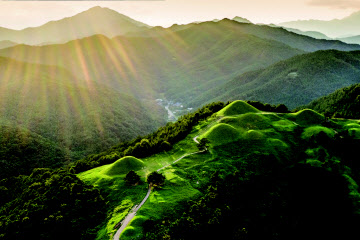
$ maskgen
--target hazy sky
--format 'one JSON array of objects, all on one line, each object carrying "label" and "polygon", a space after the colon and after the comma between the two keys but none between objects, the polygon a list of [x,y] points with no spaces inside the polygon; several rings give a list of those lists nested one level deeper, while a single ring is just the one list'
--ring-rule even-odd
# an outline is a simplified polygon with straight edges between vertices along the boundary
[{"label": "hazy sky", "polygon": [[235,16],[239,16],[244,17],[255,23],[276,23],[293,20],[304,19],[317,19],[328,20],[336,18],[342,18],[360,10],[360,0],[175,0],[153,1],[59,1],[4,1],[0,0],[0,26],[15,29],[20,29],[31,26],[39,26],[51,20],[55,20],[74,15],[91,7],[96,6],[108,7],[142,22],[152,25],[170,26],[174,23],[188,23],[194,21],[198,21],[211,20],[215,18],[221,19],[226,17],[231,18]]}]

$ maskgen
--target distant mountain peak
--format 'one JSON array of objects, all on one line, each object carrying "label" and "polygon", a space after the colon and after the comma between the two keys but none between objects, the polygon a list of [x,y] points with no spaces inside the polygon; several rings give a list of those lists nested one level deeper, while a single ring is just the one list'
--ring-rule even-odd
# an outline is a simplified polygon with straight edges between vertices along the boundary
[{"label": "distant mountain peak", "polygon": [[102,34],[110,38],[132,32],[142,31],[150,26],[126,16],[112,9],[98,6],[96,6],[72,16],[46,23],[38,27],[33,27],[15,31],[10,29],[0,28],[0,41],[5,40],[9,40],[14,42],[35,45],[47,43],[65,43],[65,42],[98,34]]},{"label": "distant mountain peak", "polygon": [[360,20],[360,11],[359,11],[352,13],[352,14],[345,18],[346,19],[356,20]]},{"label": "distant mountain peak", "polygon": [[252,23],[252,22],[245,18],[240,17],[238,16],[235,17],[231,20],[236,21],[242,23]]}]

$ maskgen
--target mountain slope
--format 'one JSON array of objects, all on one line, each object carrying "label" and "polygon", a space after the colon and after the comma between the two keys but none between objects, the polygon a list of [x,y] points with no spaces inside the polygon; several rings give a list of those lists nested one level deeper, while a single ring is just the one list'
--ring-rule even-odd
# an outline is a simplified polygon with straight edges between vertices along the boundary
[{"label": "mountain slope", "polygon": [[87,83],[77,78],[68,71],[59,67],[44,65],[25,63],[6,58],[0,58],[0,106],[1,120],[10,122],[16,126],[21,126],[55,143],[62,149],[67,151],[67,159],[78,158],[125,140],[129,140],[135,137],[152,131],[164,123],[162,119],[162,114],[156,114],[159,107],[153,102],[144,103],[131,97],[93,83]]},{"label": "mountain slope", "polygon": [[[155,37],[118,37],[111,39],[101,35],[97,35],[59,45],[51,45],[38,47],[22,45],[0,51],[0,55],[24,61],[56,65],[66,68],[79,78],[109,86],[125,93],[140,97],[151,97],[160,92],[166,92],[168,97],[175,93],[183,92],[189,88],[212,82],[216,84],[224,81],[246,71],[258,69],[284,59],[303,53],[303,51],[291,48],[279,42],[266,40],[240,32],[233,28],[235,22],[225,22],[216,23],[210,22],[194,25],[184,30],[173,32],[169,29],[166,34],[162,34]],[[212,86],[203,86],[207,89]]]},{"label": "mountain slope", "polygon": [[356,36],[354,36],[345,38],[341,38],[338,40],[345,42],[345,43],[354,44],[360,44],[360,35]]},{"label": "mountain slope", "polygon": [[[264,25],[259,25],[248,23],[233,21],[228,19],[224,19],[214,24],[214,26],[222,27],[226,29],[230,28],[234,31],[239,33],[248,34],[256,36],[265,40],[272,40],[280,42],[294,48],[309,52],[317,51],[322,50],[334,49],[344,51],[360,50],[360,45],[355,45],[344,44],[343,42],[336,40],[315,39],[312,37],[306,36],[292,32],[280,27],[276,27]],[[193,27],[207,25],[212,22],[204,22],[202,23],[193,23],[186,25],[180,25],[182,26],[175,25],[169,28],[155,27],[155,28],[128,34],[131,36],[157,36],[167,34],[181,30],[187,29]]]},{"label": "mountain slope", "polygon": [[348,86],[352,84],[360,82],[360,51],[348,52],[343,52],[332,50],[328,50],[297,56],[287,60],[278,63],[263,70],[246,73],[237,77],[225,84],[202,94],[196,99],[188,104],[192,106],[198,106],[209,100],[209,96],[212,96],[211,100],[220,100],[224,101],[236,99],[240,99],[266,101],[272,104],[278,104],[283,103],[291,108],[306,104],[320,97],[328,94],[342,87]]},{"label": "mountain slope", "polygon": [[138,97],[154,98],[158,93],[165,93],[168,98],[179,100],[194,98],[200,93],[210,89],[217,85],[222,84],[236,76],[245,72],[262,68],[302,53],[322,49],[337,48],[343,50],[359,49],[360,45],[348,45],[338,41],[318,40],[279,29],[266,26],[260,26],[227,20],[223,20],[217,23],[207,22],[196,24],[189,24],[186,28],[175,26],[168,29],[158,28],[147,30],[147,37],[136,36],[130,37],[123,36],[110,39],[101,35],[97,35],[59,45],[51,45],[38,47],[21,45],[6,49],[0,51],[0,55],[24,61],[56,65],[66,68],[79,78],[99,83]]},{"label": "mountain slope", "polygon": [[340,89],[326,96],[320,98],[313,101],[309,104],[300,108],[309,108],[319,112],[333,117],[337,117],[355,119],[360,119],[360,111],[359,113],[360,105],[360,84],[356,84],[351,86]]},{"label": "mountain slope", "polygon": [[310,20],[294,21],[281,23],[278,25],[291,28],[299,29],[303,31],[319,31],[333,38],[347,36],[350,34],[353,35],[360,35],[360,30],[359,26],[360,18],[360,11],[354,13],[351,15],[342,19],[336,19],[329,21],[314,20]]},{"label": "mountain slope", "polygon": [[11,41],[5,40],[4,40],[2,41],[0,41],[0,49],[11,47],[16,45],[19,44]]},{"label": "mountain slope", "polygon": [[[151,171],[156,171],[166,176],[165,185],[153,188],[148,199],[141,207],[134,218],[121,234],[121,239],[161,239],[166,236],[172,239],[220,239],[222,235],[227,239],[245,238],[250,239],[287,239],[291,238],[302,239],[307,236],[350,236],[356,232],[359,221],[358,202],[360,195],[357,189],[359,163],[352,155],[360,145],[360,135],[352,136],[347,128],[348,123],[359,128],[359,121],[334,119],[327,122],[323,115],[308,109],[293,113],[280,114],[260,111],[241,101],[234,101],[215,114],[210,110],[205,110],[210,117],[206,119],[199,118],[199,113],[186,116],[172,126],[184,126],[188,134],[182,135],[172,146],[171,150],[147,155],[142,158],[143,168],[135,170],[144,182]],[[114,159],[110,164],[94,168],[76,175],[83,181],[108,193],[108,216],[100,227],[97,239],[109,239],[127,214],[134,214],[131,210],[147,193],[147,184],[127,185],[124,180],[126,173],[116,170],[118,174],[107,174],[119,162]],[[140,143],[165,140],[172,133],[169,126],[161,132],[163,137],[157,138],[158,134],[152,134],[126,147],[130,150]],[[199,153],[194,139],[208,138],[210,151]],[[107,150],[108,157],[119,153],[119,147]],[[157,148],[151,143],[148,151],[153,151]],[[126,149],[121,148],[122,155],[130,152]],[[193,117],[198,118],[198,123],[189,121]],[[89,164],[98,160],[89,158]]]},{"label": "mountain slope", "polygon": [[130,32],[137,31],[150,27],[145,24],[139,22],[108,8],[95,7],[74,16],[55,21],[52,21],[38,27],[27,28],[22,30],[13,30],[4,28],[0,28],[0,40],[8,40],[31,45],[34,45],[46,43],[60,43],[97,34],[101,34],[112,37]]},{"label": "mountain slope", "polygon": [[16,124],[5,123],[1,120],[0,129],[0,162],[1,166],[0,171],[0,180],[8,177],[17,176],[21,174],[30,174],[33,168],[55,168],[63,166],[68,159],[64,150],[62,149],[56,144],[38,135],[33,133],[28,130],[15,125]]},{"label": "mountain slope", "polygon": [[[302,31],[297,29],[291,28],[284,28],[287,30],[291,32],[293,32],[297,34],[302,35],[308,36],[317,39],[318,39],[333,40],[324,34],[316,31]],[[358,44],[356,43],[351,43],[354,44]],[[338,40],[340,40],[339,38]],[[346,43],[348,43],[347,41]]]}]

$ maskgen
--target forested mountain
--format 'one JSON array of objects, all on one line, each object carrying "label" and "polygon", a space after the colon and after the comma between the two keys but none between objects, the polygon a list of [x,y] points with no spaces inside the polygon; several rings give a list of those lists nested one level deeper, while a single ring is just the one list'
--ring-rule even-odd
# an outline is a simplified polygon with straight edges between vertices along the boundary
[{"label": "forested mountain", "polygon": [[154,29],[151,37],[126,37],[122,36],[111,39],[101,35],[97,35],[59,45],[35,46],[20,45],[0,51],[0,55],[24,61],[55,65],[62,67],[68,70],[78,78],[96,82],[138,97],[154,98],[159,93],[164,93],[170,99],[188,100],[207,90],[224,83],[238,75],[250,71],[263,68],[280,61],[308,51],[333,48],[344,50],[360,49],[360,45],[348,45],[338,41],[319,40],[289,32],[283,29],[237,22],[225,19],[219,22],[206,22],[198,24],[191,24],[179,31],[177,25],[167,29],[158,28]]},{"label": "forested mountain", "polygon": [[139,135],[148,133],[165,123],[164,116],[154,101],[143,102],[132,97],[99,85],[94,82],[86,82],[76,77],[68,71],[60,67],[21,62],[7,58],[0,58],[0,105],[1,121],[10,122],[15,126],[20,126],[29,130],[54,143],[66,153],[68,159],[78,158],[87,154],[95,152],[122,141],[131,139]]},{"label": "forested mountain", "polygon": [[45,167],[56,168],[61,167],[69,160],[64,149],[60,148],[59,145],[45,138],[33,133],[28,130],[14,124],[6,123],[3,120],[0,125],[0,162],[1,166],[0,171],[0,179],[8,177],[17,176],[21,174],[31,174],[32,169]]},{"label": "forested mountain", "polygon": [[313,109],[318,112],[322,113],[330,117],[356,119],[360,119],[360,84],[356,84],[351,86],[340,89],[326,96],[320,98],[313,101],[309,104],[305,106],[299,108],[308,108]]},{"label": "forested mountain", "polygon": [[[302,35],[308,36],[317,39],[318,39],[333,40],[324,34],[320,32],[314,31],[302,31],[297,29],[291,28],[284,28],[287,30],[291,32],[293,32],[297,34]],[[274,27],[279,27],[275,25]],[[355,44],[357,43],[352,43]]]},{"label": "forested mountain", "polygon": [[150,97],[160,92],[165,92],[171,100],[172,93],[183,93],[186,97],[185,90],[204,84],[205,89],[212,87],[208,83],[218,84],[247,71],[258,69],[284,59],[303,53],[303,51],[291,48],[284,44],[274,41],[266,40],[237,31],[234,27],[239,23],[227,21],[217,23],[209,22],[195,25],[182,31],[171,32],[154,37],[118,37],[110,39],[102,35],[97,35],[59,45],[36,46],[19,45],[13,48],[3,49],[0,54],[17,60],[56,65],[67,69],[80,79],[93,80],[100,84],[110,86],[125,93],[140,97]]},{"label": "forested mountain", "polygon": [[324,96],[340,88],[360,82],[360,51],[347,52],[343,52],[332,50],[328,50],[296,56],[288,60],[282,61],[262,70],[245,73],[224,84],[202,94],[188,104],[192,106],[197,106],[207,101],[219,100],[224,101],[238,99],[265,101],[272,104],[278,104],[282,103],[290,108],[294,108],[308,103],[322,96]]},{"label": "forested mountain", "polygon": [[3,28],[0,28],[0,40],[8,40],[20,43],[34,45],[56,43],[63,43],[72,40],[89,36],[96,34],[103,34],[109,37],[113,37],[118,35],[122,35],[129,32],[139,31],[150,26],[134,20],[111,9],[99,7],[95,7],[74,16],[55,21],[52,21],[38,27],[32,27],[21,30],[15,30]]}]

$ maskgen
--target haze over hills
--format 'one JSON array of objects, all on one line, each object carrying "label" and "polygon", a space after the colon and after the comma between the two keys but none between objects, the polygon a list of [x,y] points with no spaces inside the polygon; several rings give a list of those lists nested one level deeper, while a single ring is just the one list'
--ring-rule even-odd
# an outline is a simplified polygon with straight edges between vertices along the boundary
[{"label": "haze over hills", "polygon": [[321,51],[297,56],[275,64],[265,69],[246,73],[235,78],[231,81],[201,94],[188,104],[192,106],[197,106],[202,104],[207,101],[224,101],[236,99],[241,99],[263,101],[273,104],[278,104],[282,103],[286,105],[290,108],[294,108],[301,105],[307,104],[320,97],[331,93],[340,88],[348,86],[360,82],[360,51],[347,52],[343,52],[333,50]]},{"label": "haze over hills", "polygon": [[242,23],[252,23],[252,22],[245,18],[243,18],[238,16],[236,17],[235,17],[231,20],[236,21]]},{"label": "haze over hills", "polygon": [[[284,28],[287,30],[291,32],[297,33],[298,34],[307,36],[317,39],[333,40],[335,40],[331,38],[322,33],[315,31],[302,31],[297,29],[291,28]],[[354,43],[352,44],[356,44],[358,43]]]},{"label": "haze over hills", "polygon": [[360,44],[360,35],[356,36],[354,36],[345,38],[341,38],[338,40],[345,42],[345,43],[354,44]]},{"label": "haze over hills", "polygon": [[1,81],[0,94],[0,121],[10,122],[15,126],[20,126],[33,132],[54,143],[60,148],[67,153],[67,160],[82,157],[87,154],[95,152],[123,141],[129,140],[139,135],[147,134],[165,123],[164,114],[158,111],[159,107],[153,102],[149,101],[145,104],[131,96],[123,94],[92,82],[88,83],[77,78],[67,70],[61,67],[22,62],[0,57],[0,77]]},{"label": "haze over hills", "polygon": [[360,11],[342,19],[336,19],[328,21],[316,20],[301,20],[297,21],[285,22],[277,24],[285,27],[298,29],[302,31],[318,31],[325,34],[330,37],[335,38],[340,38],[345,37],[351,35],[360,35],[360,30],[359,26],[360,20]]},{"label": "haze over hills", "polygon": [[166,92],[172,89],[177,92],[214,80],[221,82],[236,75],[248,71],[260,68],[304,52],[278,42],[260,38],[237,31],[236,27],[238,23],[230,21],[222,21],[218,23],[208,22],[194,25],[184,30],[174,32],[169,29],[163,29],[168,34],[160,34],[156,37],[126,37],[122,36],[111,39],[101,35],[97,35],[59,45],[36,46],[19,45],[13,48],[3,49],[0,55],[20,60],[45,64],[53,64],[66,68],[81,79],[92,80],[100,84],[105,84],[125,93],[140,97],[156,97],[154,93]]},{"label": "haze over hills", "polygon": [[143,23],[139,22],[108,8],[95,7],[74,16],[55,21],[52,21],[38,27],[33,27],[20,30],[15,30],[3,28],[0,28],[0,40],[7,40],[32,45],[56,43],[63,43],[72,40],[89,36],[96,34],[101,34],[112,37],[130,32],[142,30],[144,28],[148,28],[149,26]]},{"label": "haze over hills", "polygon": [[0,49],[11,47],[16,45],[19,44],[11,41],[5,40],[4,40],[2,41],[0,41]]},{"label": "haze over hills", "polygon": [[360,45],[350,45],[337,41],[319,40],[289,32],[283,29],[238,22],[226,19],[219,22],[207,22],[183,26],[175,25],[167,29],[159,27],[136,33],[137,36],[121,36],[111,39],[101,35],[97,35],[56,45],[36,46],[19,45],[12,48],[0,50],[0,55],[23,61],[55,65],[65,68],[80,79],[112,87],[117,90],[141,98],[157,98],[157,94],[164,93],[170,99],[191,99],[201,93],[227,81],[240,74],[265,67],[280,61],[308,51],[314,51],[324,49],[354,50],[360,49]]}]

